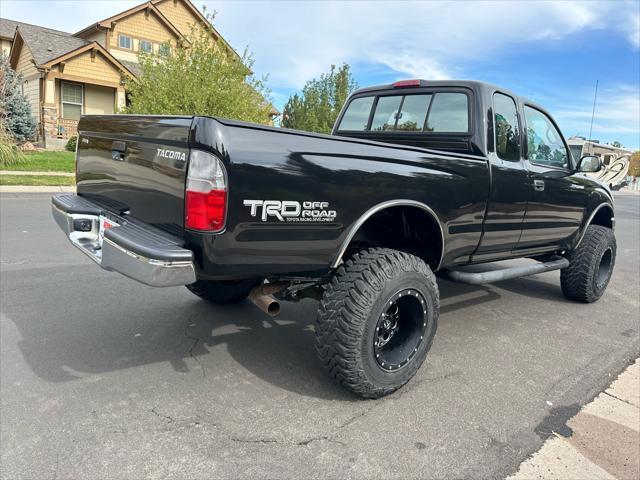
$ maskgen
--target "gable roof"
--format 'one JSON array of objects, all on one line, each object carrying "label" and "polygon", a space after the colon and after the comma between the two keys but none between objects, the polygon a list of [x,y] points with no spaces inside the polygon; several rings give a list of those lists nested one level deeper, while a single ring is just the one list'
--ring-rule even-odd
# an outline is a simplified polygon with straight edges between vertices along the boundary
[{"label": "gable roof", "polygon": [[73,36],[69,33],[28,24],[0,19],[0,23],[6,31],[8,27],[16,26],[15,32],[12,38],[13,43],[10,55],[11,65],[15,67],[21,48],[27,48],[33,57],[33,61],[36,66],[49,68],[65,60],[90,50],[95,50],[99,52],[118,69],[130,76],[135,78],[136,74],[129,67],[122,64],[97,42],[90,42]]},{"label": "gable roof", "polygon": [[6,19],[0,19],[0,31],[3,35],[12,29],[11,38],[12,40],[18,31],[23,40],[28,46],[37,64],[43,64],[64,54],[88,44],[86,40],[72,36],[70,33]]},{"label": "gable roof", "polygon": [[133,77],[136,77],[130,70],[114,57],[103,47],[99,43],[94,41],[95,42],[88,42],[83,46],[71,51],[65,53],[43,64],[39,65],[46,68],[50,68],[57,64],[74,57],[87,51],[94,50],[101,53],[114,67]]},{"label": "gable roof", "polygon": [[140,67],[140,64],[136,62],[126,60],[118,59],[119,63],[120,63],[126,67],[131,73],[137,77],[139,77],[142,75],[142,71]]},{"label": "gable roof", "polygon": [[183,37],[182,33],[158,10],[150,0],[134,7],[93,24],[75,33],[74,36],[80,36],[94,29],[107,28],[111,28],[112,23],[144,10],[149,9],[149,11],[155,14],[158,18],[167,28],[170,31],[178,38]]},{"label": "gable roof", "polygon": [[[215,40],[221,40],[223,43],[229,50],[231,52],[239,58],[241,57],[237,52],[216,29],[213,25],[201,11],[189,0],[179,0],[197,19],[211,30]],[[150,0],[150,3],[156,5],[163,2],[172,0]]]},{"label": "gable roof", "polygon": [[12,40],[18,27],[29,27],[39,29],[44,32],[52,33],[53,34],[70,35],[69,33],[53,29],[42,27],[35,25],[9,19],[5,18],[0,18],[0,38]]}]

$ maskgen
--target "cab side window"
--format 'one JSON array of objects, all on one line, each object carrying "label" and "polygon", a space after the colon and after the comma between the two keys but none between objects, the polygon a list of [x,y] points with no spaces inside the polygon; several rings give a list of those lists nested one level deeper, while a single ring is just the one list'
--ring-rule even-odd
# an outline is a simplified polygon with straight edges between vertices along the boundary
[{"label": "cab side window", "polygon": [[520,133],[516,105],[513,99],[506,95],[499,93],[495,93],[493,98],[494,108],[494,124],[496,152],[498,157],[503,160],[516,162],[520,160]]},{"label": "cab side window", "polygon": [[568,153],[560,134],[546,114],[525,105],[524,111],[527,128],[527,137],[528,157],[530,162],[533,163],[556,168],[569,168],[570,166]]}]

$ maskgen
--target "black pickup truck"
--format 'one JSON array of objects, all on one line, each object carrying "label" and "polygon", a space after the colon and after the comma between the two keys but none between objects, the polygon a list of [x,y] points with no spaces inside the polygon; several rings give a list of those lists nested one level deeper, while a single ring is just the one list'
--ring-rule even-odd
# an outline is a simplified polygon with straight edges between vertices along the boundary
[{"label": "black pickup truck", "polygon": [[[312,297],[320,301],[316,325],[316,351],[330,376],[362,397],[374,398],[390,393],[408,381],[424,361],[436,333],[440,297],[435,274],[454,281],[480,284],[559,269],[562,290],[569,299],[594,303],[607,287],[615,263],[614,204],[610,189],[582,174],[602,168],[598,157],[573,158],[555,122],[543,108],[504,89],[481,82],[412,80],[358,90],[349,97],[330,136],[205,117],[171,116],[83,116],[78,125],[77,194],[58,194],[51,199],[54,218],[74,245],[103,267],[154,287],[184,285],[199,297],[221,305],[249,298],[267,314],[277,314],[280,301]],[[464,268],[514,258],[531,260],[510,268]]]}]

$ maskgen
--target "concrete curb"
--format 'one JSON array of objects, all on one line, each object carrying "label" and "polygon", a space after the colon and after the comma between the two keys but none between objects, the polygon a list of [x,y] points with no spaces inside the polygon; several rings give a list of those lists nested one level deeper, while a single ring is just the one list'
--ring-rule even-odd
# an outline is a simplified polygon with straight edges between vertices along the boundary
[{"label": "concrete curb", "polygon": [[565,436],[555,432],[532,457],[521,464],[517,473],[507,478],[507,480],[550,479],[636,479],[640,477],[640,358],[630,366],[603,392],[590,403],[586,405],[572,418],[566,424],[569,434]]},{"label": "concrete curb", "polygon": [[4,170],[0,170],[0,175],[23,176],[47,176],[70,177],[74,177],[75,173],[70,172],[48,171],[20,171]]},{"label": "concrete curb", "polygon": [[0,185],[0,193],[49,193],[72,192],[76,191],[76,186],[24,186],[4,185]]}]

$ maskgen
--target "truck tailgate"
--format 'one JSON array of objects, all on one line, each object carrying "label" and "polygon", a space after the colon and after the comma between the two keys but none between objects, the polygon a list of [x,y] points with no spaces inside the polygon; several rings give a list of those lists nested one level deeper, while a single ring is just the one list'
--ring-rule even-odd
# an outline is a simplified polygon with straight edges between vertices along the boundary
[{"label": "truck tailgate", "polygon": [[189,154],[189,134],[192,117],[182,117],[110,115],[106,116],[85,116],[80,119],[77,158],[77,193],[118,214],[126,214],[176,235],[181,235],[184,221],[184,193],[186,172]]}]

